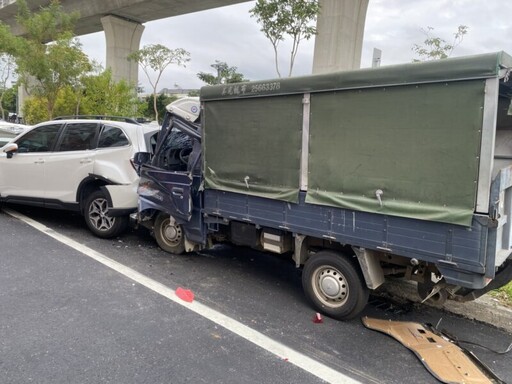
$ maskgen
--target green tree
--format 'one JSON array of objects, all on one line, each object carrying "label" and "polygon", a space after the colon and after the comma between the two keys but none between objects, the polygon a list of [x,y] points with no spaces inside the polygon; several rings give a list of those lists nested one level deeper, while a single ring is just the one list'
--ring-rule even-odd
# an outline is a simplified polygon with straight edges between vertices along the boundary
[{"label": "green tree", "polygon": [[44,96],[47,100],[47,107],[48,113],[50,120],[54,115],[55,103],[60,92],[68,87],[79,87],[80,79],[84,72],[88,72],[91,68],[88,58],[81,50],[78,41],[60,40],[48,45],[46,51],[43,55],[43,60],[39,62],[38,66],[34,67],[32,71],[27,71],[35,80],[35,84],[29,87],[34,95]]},{"label": "green tree", "polygon": [[17,91],[17,86],[13,86],[13,87],[5,89],[2,93],[2,107],[5,112],[5,119],[4,117],[5,121],[7,117],[7,111],[16,111]]},{"label": "green tree", "polygon": [[[159,121],[154,113],[153,104],[154,106],[154,100],[153,96],[147,96],[143,101],[144,107],[138,110],[143,113],[140,114],[147,119],[157,121],[159,124],[162,121]],[[158,94],[156,102],[157,106],[158,116],[164,116],[166,110],[166,106],[179,98],[175,96],[169,96],[162,94]]]},{"label": "green tree", "polygon": [[134,112],[137,108],[138,102],[136,96],[135,87],[123,79],[117,82],[113,80],[111,68],[98,74],[86,76],[82,79],[82,90],[80,108],[81,114],[90,114],[94,115],[99,114],[104,115],[133,116]]},{"label": "green tree", "polygon": [[452,42],[448,42],[444,39],[436,36],[431,36],[435,28],[428,26],[426,30],[422,28],[422,31],[426,37],[422,44],[414,44],[412,48],[413,52],[420,58],[414,59],[415,62],[422,61],[435,60],[448,58],[453,53],[454,49],[462,43],[464,37],[468,31],[468,27],[464,25],[459,25],[456,32],[452,35],[454,36]]},{"label": "green tree", "polygon": [[7,94],[8,89],[7,84],[13,74],[15,65],[12,56],[5,54],[0,54],[0,106],[1,118],[6,121],[6,111],[4,108],[4,100]]},{"label": "green tree", "polygon": [[[171,64],[175,64],[183,67],[190,59],[190,53],[182,48],[170,49],[160,44],[146,45],[141,49],[132,53],[128,56],[128,60],[134,60],[140,65],[148,80],[152,88],[153,102],[153,109],[155,113],[155,120],[158,121],[157,92],[157,87],[160,79],[165,69]],[[151,74],[152,72],[156,74],[154,79]]]},{"label": "green tree", "polygon": [[55,103],[54,113],[55,117],[59,116],[63,116],[84,114],[79,107],[79,101],[77,101],[77,94],[72,86],[67,86],[60,91]]},{"label": "green tree", "polygon": [[47,102],[46,98],[33,96],[28,98],[25,102],[22,109],[24,120],[26,124],[36,124],[43,121],[49,120],[48,112],[46,108]]},{"label": "green tree", "polygon": [[285,35],[292,37],[292,46],[290,57],[288,76],[291,76],[297,52],[301,41],[305,39],[309,40],[312,36],[316,34],[316,27],[313,25],[317,17],[320,8],[318,0],[257,0],[256,4],[250,11],[251,17],[255,17],[261,26],[261,30],[273,46],[276,72],[281,77],[278,60],[278,49],[279,43],[285,39]]},{"label": "green tree", "polygon": [[[71,115],[106,115],[133,116],[133,111],[138,107],[138,102],[135,96],[134,88],[124,80],[117,82],[113,81],[111,70],[106,70],[97,74],[84,76],[81,80],[81,85],[79,89],[71,85],[66,86],[60,90],[55,102],[54,113],[55,116]],[[27,123],[33,124],[50,119],[47,109],[41,107],[48,103],[45,97],[33,95],[27,100],[24,110],[24,117]]]},{"label": "green tree", "polygon": [[0,53],[5,54],[13,55],[15,51],[15,38],[10,29],[7,25],[1,22],[0,23]]},{"label": "green tree", "polygon": [[58,1],[54,0],[46,7],[41,8],[38,13],[32,13],[28,8],[25,0],[17,0],[18,10],[17,21],[25,31],[25,36],[14,36],[4,28],[0,28],[0,39],[5,41],[0,47],[3,52],[10,53],[15,59],[20,81],[31,94],[45,100],[48,117],[52,119],[57,98],[61,90],[70,85],[76,85],[81,75],[91,70],[91,65],[86,55],[82,52],[80,43],[73,35],[73,26],[78,17],[77,13],[68,14],[63,11]]},{"label": "green tree", "polygon": [[192,91],[188,92],[188,96],[191,97],[199,97],[200,95],[200,90],[190,90]]},{"label": "green tree", "polygon": [[[61,36],[66,36],[72,33],[75,24],[79,17],[79,12],[68,13],[64,12],[58,0],[51,0],[49,5],[45,7],[41,7],[38,12],[34,13],[28,8],[26,0],[17,0],[16,3],[18,7],[18,13],[16,17],[17,22],[23,27],[26,33],[25,39],[32,42],[46,43],[57,39]],[[15,38],[14,49],[17,49],[16,44]]]},{"label": "green tree", "polygon": [[237,67],[232,67],[228,66],[226,62],[216,60],[214,64],[210,66],[216,70],[216,74],[214,74],[203,72],[199,72],[197,75],[199,79],[206,83],[210,85],[245,82],[250,80],[247,80],[242,73],[237,72]]}]

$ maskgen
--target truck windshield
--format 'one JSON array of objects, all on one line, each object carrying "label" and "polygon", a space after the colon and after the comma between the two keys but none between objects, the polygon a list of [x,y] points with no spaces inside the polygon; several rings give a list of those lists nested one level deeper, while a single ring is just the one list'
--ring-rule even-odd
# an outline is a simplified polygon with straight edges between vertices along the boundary
[{"label": "truck windshield", "polygon": [[153,159],[153,165],[160,168],[168,170],[179,171],[186,170],[186,162],[192,149],[193,143],[191,137],[176,128],[172,128],[169,134],[165,137]]}]

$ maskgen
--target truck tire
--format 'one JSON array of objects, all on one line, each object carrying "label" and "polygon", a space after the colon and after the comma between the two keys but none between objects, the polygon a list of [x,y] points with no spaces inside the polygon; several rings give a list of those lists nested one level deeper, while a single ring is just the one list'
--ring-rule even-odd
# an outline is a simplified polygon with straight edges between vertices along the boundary
[{"label": "truck tire", "polygon": [[93,234],[101,238],[111,238],[119,235],[128,227],[128,217],[124,216],[110,216],[108,213],[108,204],[105,194],[99,190],[96,190],[85,199],[84,208],[84,215],[85,221],[88,227]]},{"label": "truck tire", "polygon": [[341,320],[347,320],[355,317],[363,310],[367,303],[369,295],[369,291],[361,273],[345,255],[331,251],[321,251],[307,260],[304,267],[302,275],[302,281],[304,292],[307,297],[320,312],[330,317]]},{"label": "truck tire", "polygon": [[178,223],[171,224],[170,215],[162,212],[157,215],[154,224],[154,232],[155,238],[160,248],[169,253],[176,254],[181,254],[185,252],[184,235],[182,227]]}]

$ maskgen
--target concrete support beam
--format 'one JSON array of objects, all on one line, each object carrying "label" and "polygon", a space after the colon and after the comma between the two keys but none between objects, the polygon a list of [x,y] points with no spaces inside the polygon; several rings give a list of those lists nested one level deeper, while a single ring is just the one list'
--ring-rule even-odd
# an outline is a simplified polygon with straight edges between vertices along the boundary
[{"label": "concrete support beam", "polygon": [[123,79],[138,86],[138,63],[127,59],[129,54],[139,49],[141,39],[144,28],[144,26],[137,22],[130,21],[109,15],[101,18],[101,22],[104,29],[106,40],[106,67],[112,69],[113,79],[116,81]]},{"label": "concrete support beam", "polygon": [[320,0],[321,9],[317,21],[317,34],[315,44],[313,66],[313,73],[316,74],[355,69],[360,68],[363,38],[366,14],[369,0]]}]

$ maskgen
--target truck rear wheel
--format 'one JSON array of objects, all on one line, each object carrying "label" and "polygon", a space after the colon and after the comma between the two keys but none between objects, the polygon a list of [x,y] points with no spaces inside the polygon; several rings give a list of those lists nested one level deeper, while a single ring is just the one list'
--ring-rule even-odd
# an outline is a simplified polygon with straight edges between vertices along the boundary
[{"label": "truck rear wheel", "polygon": [[307,260],[303,269],[302,280],[303,287],[305,294],[308,298],[319,311],[330,317],[342,320],[347,320],[356,317],[364,308],[368,302],[369,293],[361,273],[344,255],[331,251],[321,251]]},{"label": "truck rear wheel", "polygon": [[181,225],[171,220],[170,215],[162,212],[156,218],[154,225],[154,230],[155,238],[160,248],[169,253],[176,254],[181,254],[185,251],[184,234]]}]

